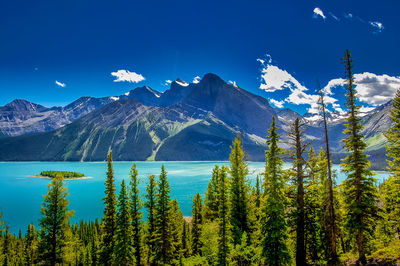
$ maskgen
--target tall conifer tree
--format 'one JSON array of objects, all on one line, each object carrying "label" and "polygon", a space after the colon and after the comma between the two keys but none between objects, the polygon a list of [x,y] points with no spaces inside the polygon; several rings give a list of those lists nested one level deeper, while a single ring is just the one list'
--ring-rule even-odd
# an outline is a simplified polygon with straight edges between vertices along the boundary
[{"label": "tall conifer tree", "polygon": [[263,237],[262,244],[262,257],[267,265],[286,265],[290,263],[291,259],[289,251],[286,243],[288,238],[288,232],[285,216],[285,205],[287,202],[284,192],[285,183],[282,166],[283,164],[281,157],[284,153],[282,149],[278,146],[279,140],[279,135],[277,132],[276,120],[274,116],[272,122],[267,139],[268,150],[266,152],[266,163],[264,177],[264,184],[266,201],[262,209],[262,233]]},{"label": "tall conifer tree", "polygon": [[150,175],[148,183],[146,190],[147,193],[145,197],[146,197],[145,207],[146,207],[148,212],[147,227],[147,232],[146,241],[148,248],[147,263],[153,265],[154,259],[154,254],[156,242],[156,205],[157,183],[154,175]]},{"label": "tall conifer tree", "polygon": [[116,232],[115,236],[114,261],[116,265],[130,265],[133,260],[134,256],[134,251],[132,243],[133,237],[132,239],[133,234],[132,229],[129,201],[128,194],[126,188],[125,182],[126,181],[122,180],[121,187],[118,198],[117,208]]},{"label": "tall conifer tree", "polygon": [[357,97],[354,85],[354,79],[352,69],[353,65],[353,61],[349,50],[346,50],[343,60],[346,67],[346,99],[347,115],[344,133],[348,137],[342,141],[345,141],[345,147],[350,154],[344,160],[342,167],[343,171],[347,173],[347,178],[344,182],[345,200],[347,207],[347,226],[351,232],[355,234],[356,241],[359,257],[359,261],[364,264],[366,263],[366,244],[368,233],[374,224],[378,214],[378,210],[376,202],[377,192],[374,178],[370,177],[374,174],[369,170],[370,164],[365,153],[366,145],[362,131],[361,119],[359,115],[359,111],[360,107],[357,102]]},{"label": "tall conifer tree", "polygon": [[228,214],[229,216],[228,195],[228,186],[227,173],[229,169],[224,166],[219,169],[218,178],[218,222],[219,226],[218,237],[218,265],[224,266],[229,264],[227,260],[229,253],[229,219]]},{"label": "tall conifer tree", "polygon": [[170,264],[172,259],[172,254],[174,250],[173,243],[171,228],[172,229],[171,222],[171,207],[170,188],[169,183],[167,179],[167,174],[165,170],[164,165],[162,165],[161,172],[159,179],[159,184],[157,193],[156,210],[156,243],[155,248],[156,252],[155,257],[158,262],[164,264]]},{"label": "tall conifer tree", "polygon": [[201,229],[203,221],[203,208],[202,199],[199,193],[196,193],[193,199],[192,212],[192,254],[195,255],[201,255],[201,246],[202,246],[200,238],[201,234]]},{"label": "tall conifer tree", "polygon": [[68,189],[64,186],[62,177],[57,176],[48,185],[47,193],[44,197],[44,202],[42,203],[41,212],[42,218],[38,221],[41,227],[39,249],[40,261],[48,265],[63,264],[65,259],[64,248],[66,247],[68,239],[68,230],[70,230],[69,219],[73,216],[73,212],[68,210],[69,202],[67,198],[69,194]]},{"label": "tall conifer tree", "polygon": [[205,194],[204,207],[204,219],[212,221],[218,217],[218,204],[217,199],[218,193],[217,189],[218,185],[218,178],[219,166],[217,165],[213,168],[212,177],[208,185],[207,190]]},{"label": "tall conifer tree", "polygon": [[334,201],[333,182],[333,178],[331,166],[331,158],[329,141],[328,128],[327,118],[326,111],[326,107],[323,90],[320,88],[319,93],[320,97],[319,98],[320,112],[323,119],[324,132],[325,142],[325,151],[327,166],[326,168],[327,172],[325,186],[325,194],[324,203],[326,211],[324,213],[323,220],[325,231],[325,238],[326,256],[328,265],[335,265],[339,263],[337,252],[336,243],[336,228],[337,230],[336,222],[335,205]]},{"label": "tall conifer tree", "polygon": [[243,151],[242,142],[240,136],[237,136],[233,143],[231,147],[230,162],[231,163],[230,170],[230,189],[229,193],[230,205],[230,221],[232,228],[232,234],[233,242],[235,245],[240,243],[242,236],[243,232],[248,232],[249,234],[250,228],[249,214],[248,191],[246,181],[246,177],[248,173],[248,167],[245,161],[245,156]]},{"label": "tall conifer tree", "polygon": [[114,247],[115,245],[116,218],[116,207],[115,182],[113,166],[112,161],[112,151],[109,151],[107,158],[107,174],[105,182],[106,189],[105,190],[105,196],[103,199],[105,207],[104,211],[103,224],[103,237],[101,246],[102,248],[99,259],[101,264],[108,265],[112,265]]},{"label": "tall conifer tree", "polygon": [[292,125],[290,131],[288,135],[290,145],[293,149],[294,154],[293,154],[295,173],[294,183],[295,187],[296,197],[294,214],[295,218],[296,236],[296,265],[305,265],[306,263],[305,233],[305,226],[304,191],[304,171],[305,161],[303,157],[303,153],[305,152],[306,148],[304,141],[304,132],[303,128],[304,124],[297,118]]},{"label": "tall conifer tree", "polygon": [[130,187],[129,191],[130,197],[130,210],[132,221],[133,246],[135,254],[135,259],[136,265],[142,265],[142,248],[141,241],[142,237],[141,220],[143,216],[141,211],[142,203],[138,188],[139,180],[138,175],[138,171],[136,168],[136,164],[133,165],[130,172]]}]

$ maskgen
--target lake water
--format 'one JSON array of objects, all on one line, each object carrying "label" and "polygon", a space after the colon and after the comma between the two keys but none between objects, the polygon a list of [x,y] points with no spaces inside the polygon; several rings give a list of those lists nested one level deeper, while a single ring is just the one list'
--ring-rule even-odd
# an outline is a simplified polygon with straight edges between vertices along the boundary
[{"label": "lake water", "polygon": [[[102,217],[103,211],[104,183],[107,167],[105,162],[9,162],[0,164],[0,209],[3,213],[2,219],[10,226],[10,230],[16,234],[20,228],[24,234],[28,224],[33,222],[37,226],[40,215],[40,207],[47,190],[47,185],[51,180],[29,177],[45,170],[73,171],[83,173],[93,179],[65,181],[70,194],[69,198],[70,206],[76,213],[71,222],[76,222],[82,219],[89,220]],[[177,199],[185,216],[191,216],[192,197],[198,192],[204,195],[211,176],[212,169],[215,164],[224,165],[229,162],[136,162],[141,180],[139,188],[141,193],[145,192],[147,177],[151,174],[159,175],[162,163],[166,169],[171,188],[171,197]],[[122,178],[128,180],[132,162],[114,162],[114,168],[117,190],[118,192]],[[249,179],[254,180],[257,174],[261,173],[265,167],[263,162],[249,162]],[[333,166],[337,171],[337,182],[339,183],[345,179],[345,175],[340,172],[340,167],[337,165]],[[387,173],[378,173],[375,177],[379,180],[387,179]]]}]

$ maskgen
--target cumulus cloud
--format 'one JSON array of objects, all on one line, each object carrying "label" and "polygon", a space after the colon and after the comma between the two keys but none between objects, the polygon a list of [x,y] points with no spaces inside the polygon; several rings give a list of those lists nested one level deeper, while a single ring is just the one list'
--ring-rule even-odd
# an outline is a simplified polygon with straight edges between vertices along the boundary
[{"label": "cumulus cloud", "polygon": [[56,79],[55,84],[57,85],[64,88],[65,86],[66,88],[66,84],[58,81]]},{"label": "cumulus cloud", "polygon": [[145,80],[145,78],[140,74],[134,73],[136,72],[131,72],[127,70],[119,70],[116,72],[112,72],[111,75],[117,78],[113,81],[116,82],[124,82],[137,83]]},{"label": "cumulus cloud", "polygon": [[[395,93],[400,87],[400,76],[396,77],[387,75],[385,74],[381,75],[377,75],[373,73],[365,72],[358,74],[354,74],[354,80],[355,88],[358,94],[359,100],[369,105],[375,106],[383,104],[394,98]],[[345,80],[340,78],[336,79],[332,79],[324,88],[325,95],[332,95],[334,94],[332,90],[336,87],[343,87],[345,84]]]},{"label": "cumulus cloud", "polygon": [[262,70],[262,75],[261,77],[263,81],[260,85],[260,89],[261,89],[267,92],[273,92],[279,90],[283,90],[287,88],[292,88],[296,87],[302,90],[308,90],[304,86],[299,83],[294,77],[285,70],[283,70],[278,67],[274,65],[268,64]]},{"label": "cumulus cloud", "polygon": [[200,82],[201,79],[200,76],[196,76],[193,80],[192,83],[196,84]]},{"label": "cumulus cloud", "polygon": [[323,18],[324,19],[326,19],[326,17],[323,12],[319,7],[315,7],[317,8],[314,8],[313,12],[314,14],[314,18],[317,18],[319,16]]},{"label": "cumulus cloud", "polygon": [[271,104],[272,104],[278,108],[283,108],[284,103],[283,99],[282,101],[278,101],[274,99],[271,99],[269,100]]},{"label": "cumulus cloud", "polygon": [[374,21],[370,21],[369,24],[374,28],[376,32],[382,32],[382,31],[384,28],[383,24],[380,22]]}]

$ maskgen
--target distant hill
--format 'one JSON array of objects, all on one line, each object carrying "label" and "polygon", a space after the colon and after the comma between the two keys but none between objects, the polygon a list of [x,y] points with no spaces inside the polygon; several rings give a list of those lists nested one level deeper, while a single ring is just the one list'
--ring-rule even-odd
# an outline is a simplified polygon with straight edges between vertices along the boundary
[{"label": "distant hill", "polygon": [[[67,106],[48,108],[22,100],[17,100],[0,108],[0,134],[13,137],[0,138],[0,161],[9,161],[50,160],[99,161],[105,160],[108,149],[112,149],[115,160],[228,160],[232,140],[238,133],[242,136],[248,159],[254,161],[265,160],[265,137],[273,116],[276,116],[282,137],[282,146],[286,147],[285,140],[291,123],[297,118],[304,117],[290,109],[274,109],[269,105],[268,100],[224,81],[215,74],[206,74],[199,83],[187,83],[179,79],[171,83],[171,87],[163,93],[154,90],[146,86],[137,88],[121,96],[99,98],[83,97]],[[364,131],[368,145],[368,152],[374,155],[373,164],[381,168],[385,165],[384,149],[386,141],[382,133],[391,126],[390,116],[391,102],[377,108],[363,117]],[[344,155],[342,139],[343,139],[344,120],[335,118],[330,121],[329,132],[332,150],[337,163]],[[307,126],[306,135],[307,139],[317,150],[323,143],[323,131],[318,121],[314,121]]]}]

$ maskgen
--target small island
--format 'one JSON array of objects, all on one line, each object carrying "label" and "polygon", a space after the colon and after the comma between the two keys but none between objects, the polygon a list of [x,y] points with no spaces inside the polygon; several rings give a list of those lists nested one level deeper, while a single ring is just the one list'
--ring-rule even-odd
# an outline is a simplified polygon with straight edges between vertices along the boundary
[{"label": "small island", "polygon": [[83,174],[78,172],[64,171],[43,171],[38,175],[32,176],[35,177],[48,179],[52,179],[57,177],[61,177],[66,180],[73,180],[88,179],[93,177],[90,177],[86,176]]}]

